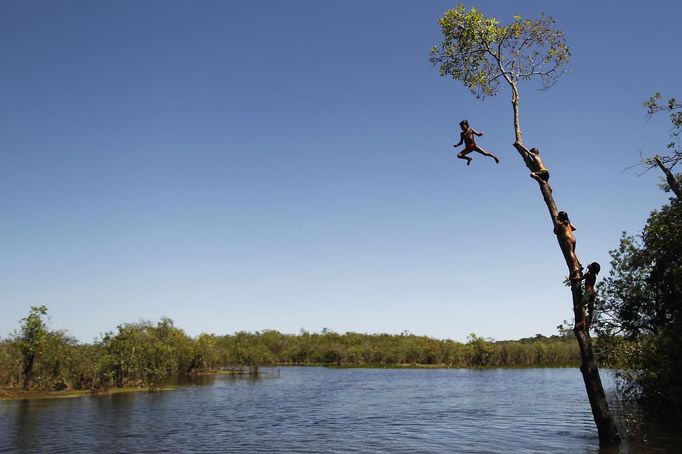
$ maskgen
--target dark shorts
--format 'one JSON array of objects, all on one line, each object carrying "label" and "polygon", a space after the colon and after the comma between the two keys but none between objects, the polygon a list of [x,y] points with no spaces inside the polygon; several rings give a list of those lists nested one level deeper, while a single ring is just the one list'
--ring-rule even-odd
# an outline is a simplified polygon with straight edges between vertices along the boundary
[{"label": "dark shorts", "polygon": [[534,174],[535,175],[542,179],[543,181],[548,182],[550,175],[548,170],[546,169],[544,169],[539,171],[533,172]]}]

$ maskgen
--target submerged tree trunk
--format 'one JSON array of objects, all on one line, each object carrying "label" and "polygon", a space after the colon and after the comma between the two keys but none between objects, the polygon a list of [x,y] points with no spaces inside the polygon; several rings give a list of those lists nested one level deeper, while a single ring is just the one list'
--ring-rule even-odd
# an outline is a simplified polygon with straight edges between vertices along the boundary
[{"label": "submerged tree trunk", "polygon": [[[592,412],[601,444],[617,444],[620,440],[620,436],[614,420],[609,410],[593,349],[588,326],[581,329],[575,327],[574,332],[579,346],[581,358],[581,370]],[[516,141],[514,145],[531,172],[537,170],[530,166],[526,157],[529,152],[523,145],[521,130],[519,124],[519,99],[517,87],[512,83],[512,102],[514,114],[514,124]],[[570,243],[567,238],[562,237],[563,233],[556,236],[565,259],[570,274],[577,269],[581,269],[576,254],[572,251]],[[582,317],[583,295],[581,280],[571,279],[571,288],[573,308],[576,323]],[[552,194],[552,190],[547,182],[538,182],[544,200],[551,218],[553,227],[556,227],[558,210]]]},{"label": "submerged tree trunk", "polygon": [[668,167],[666,167],[658,155],[653,158],[655,162],[662,171],[666,177],[666,181],[678,199],[682,199],[681,195],[682,193],[682,189],[679,183],[673,174]]}]

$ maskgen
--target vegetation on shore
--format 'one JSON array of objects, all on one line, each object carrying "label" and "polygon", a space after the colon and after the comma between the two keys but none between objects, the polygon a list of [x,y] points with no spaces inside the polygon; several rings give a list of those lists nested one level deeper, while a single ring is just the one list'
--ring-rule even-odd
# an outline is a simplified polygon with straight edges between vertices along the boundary
[{"label": "vegetation on shore", "polygon": [[680,411],[682,407],[682,335],[680,304],[682,293],[682,244],[680,233],[682,226],[682,203],[674,198],[670,203],[651,213],[646,225],[638,239],[624,234],[617,250],[612,251],[612,269],[601,288],[601,311],[596,328],[602,339],[608,361],[619,370],[618,375],[625,394],[648,407],[667,408]]},{"label": "vegetation on shore", "polygon": [[43,321],[48,309],[34,306],[17,332],[0,342],[0,388],[6,396],[17,394],[19,389],[27,392],[80,391],[103,392],[128,388],[158,389],[174,377],[221,371],[241,371],[247,373],[258,373],[258,367],[265,365],[323,365],[343,367],[576,367],[579,363],[579,353],[570,339],[562,336],[541,336],[513,341],[494,341],[471,334],[466,343],[404,333],[397,335],[383,334],[338,333],[324,329],[320,334],[302,330],[297,334],[285,334],[272,330],[257,332],[239,332],[229,335],[202,334],[192,338],[166,317],[155,323],[147,321],[123,324],[93,343],[81,343],[63,331],[49,329]]}]

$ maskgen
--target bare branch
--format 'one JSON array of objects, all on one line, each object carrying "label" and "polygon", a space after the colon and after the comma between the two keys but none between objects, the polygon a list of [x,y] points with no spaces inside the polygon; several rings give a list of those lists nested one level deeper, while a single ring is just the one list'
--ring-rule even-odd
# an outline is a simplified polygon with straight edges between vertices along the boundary
[{"label": "bare branch", "polygon": [[512,86],[512,81],[502,65],[501,56],[501,50],[502,40],[498,45],[498,53],[496,54],[494,53],[487,42],[485,42],[485,46],[487,51],[493,58],[497,63],[500,73],[498,76],[495,76],[495,79],[500,75],[504,76],[505,80]]}]

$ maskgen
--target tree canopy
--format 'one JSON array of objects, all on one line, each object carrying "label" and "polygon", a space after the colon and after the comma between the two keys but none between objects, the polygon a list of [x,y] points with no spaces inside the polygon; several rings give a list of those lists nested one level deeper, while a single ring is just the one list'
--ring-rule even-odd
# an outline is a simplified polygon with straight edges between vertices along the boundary
[{"label": "tree canopy", "polygon": [[671,141],[666,146],[672,153],[670,159],[677,163],[682,157],[682,147],[679,141],[680,134],[682,131],[682,102],[679,102],[676,98],[672,97],[667,100],[663,100],[663,97],[660,92],[657,92],[643,103],[649,115],[653,115],[660,112],[668,113],[673,128],[670,135]]},{"label": "tree canopy", "polygon": [[514,87],[517,82],[538,78],[545,88],[550,87],[565,70],[571,54],[562,31],[551,29],[555,22],[552,17],[542,15],[538,20],[523,19],[515,15],[511,24],[502,26],[496,18],[484,16],[478,9],[472,7],[469,11],[461,4],[455,8],[448,10],[438,22],[441,27],[444,39],[440,45],[432,47],[430,61],[434,66],[438,66],[441,76],[450,76],[454,79],[459,80],[478,98],[497,94],[500,82],[504,80]]},{"label": "tree canopy", "polygon": [[23,388],[28,390],[33,376],[33,370],[36,357],[44,347],[48,329],[41,317],[47,313],[47,308],[44,306],[32,306],[28,316],[22,320],[21,330],[18,339],[19,348],[23,359],[22,374]]}]

